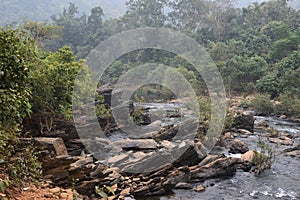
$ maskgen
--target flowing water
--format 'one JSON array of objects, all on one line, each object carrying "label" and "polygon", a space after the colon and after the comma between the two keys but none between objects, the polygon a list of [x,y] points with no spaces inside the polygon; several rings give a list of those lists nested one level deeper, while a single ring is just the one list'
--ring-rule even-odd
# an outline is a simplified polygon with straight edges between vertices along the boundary
[{"label": "flowing water", "polygon": [[[273,164],[271,169],[264,172],[260,175],[256,175],[247,172],[239,171],[232,177],[228,179],[216,179],[208,180],[201,184],[206,187],[205,191],[200,193],[187,190],[175,190],[174,195],[166,197],[161,197],[160,200],[167,200],[171,199],[178,200],[201,200],[199,199],[208,200],[250,200],[254,199],[273,200],[273,199],[288,200],[300,199],[300,159],[282,155],[278,155],[275,163]],[[267,117],[256,117],[256,123],[265,121],[272,127],[280,131],[280,132],[289,134],[293,136],[294,146],[298,144],[300,136],[300,124],[298,123]],[[257,148],[256,144],[257,144],[259,133],[256,134],[247,138],[238,138],[249,146],[249,149],[253,149]],[[291,146],[277,146],[273,145],[273,147],[277,153],[282,152],[284,149],[291,148]],[[238,157],[240,155],[234,155]]]},{"label": "flowing water", "polygon": [[[294,144],[293,146],[277,146],[272,144],[273,149],[277,152],[277,159],[270,170],[267,170],[259,175],[238,170],[234,176],[227,179],[211,179],[204,182],[195,184],[194,186],[203,185],[206,189],[202,192],[196,192],[189,190],[175,190],[173,195],[162,197],[156,197],[146,198],[149,200],[212,200],[249,200],[256,199],[271,200],[275,199],[284,200],[292,200],[300,199],[300,159],[282,155],[278,155],[284,150],[300,144],[300,124],[298,123],[270,117],[256,117],[255,123],[267,122],[269,126],[281,132],[289,135],[293,138]],[[181,105],[167,104],[145,104],[143,107],[153,112],[160,110],[171,112],[178,109]],[[262,133],[258,131],[255,134],[246,138],[237,138],[239,139],[247,144],[250,150],[256,150],[258,139]],[[126,138],[126,134],[117,132],[110,139],[115,140]],[[172,118],[172,117],[162,122],[166,124],[171,123],[176,123],[180,121],[178,117]],[[228,150],[224,149],[219,153],[223,153],[228,156],[239,157],[242,155],[236,154],[233,155],[228,153]]]}]

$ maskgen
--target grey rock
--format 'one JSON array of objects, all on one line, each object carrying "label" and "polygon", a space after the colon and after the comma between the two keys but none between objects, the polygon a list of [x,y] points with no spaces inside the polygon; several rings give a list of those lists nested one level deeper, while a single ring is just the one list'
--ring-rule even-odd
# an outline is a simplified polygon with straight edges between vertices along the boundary
[{"label": "grey rock", "polygon": [[242,153],[242,154],[247,152],[249,149],[247,145],[243,142],[237,139],[235,139],[230,143],[229,148],[229,153]]}]

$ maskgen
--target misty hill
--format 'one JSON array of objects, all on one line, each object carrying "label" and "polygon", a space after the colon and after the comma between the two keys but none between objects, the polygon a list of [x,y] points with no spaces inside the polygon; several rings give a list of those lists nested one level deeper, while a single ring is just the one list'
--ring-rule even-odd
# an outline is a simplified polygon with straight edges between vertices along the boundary
[{"label": "misty hill", "polygon": [[[0,0],[0,14],[1,18],[0,21],[0,25],[3,25],[15,22],[22,22],[24,19],[34,21],[43,21],[50,20],[50,16],[57,15],[62,12],[63,8],[68,7],[69,2],[75,3],[76,6],[79,7],[80,12],[83,13],[89,14],[92,7],[100,6],[104,9],[105,18],[115,17],[119,17],[125,13],[126,9],[125,3],[127,0],[70,0],[50,0],[46,1],[42,0],[30,0],[26,1],[22,0]],[[265,0],[236,0],[236,7],[245,7],[255,2],[262,2]],[[293,0],[289,4],[298,9],[300,8],[300,0]]]},{"label": "misty hill", "polygon": [[64,8],[68,7],[69,2],[74,3],[79,9],[81,13],[89,14],[91,8],[98,6],[102,6],[106,18],[113,17],[118,17],[125,13],[125,0],[72,0],[50,0],[46,1],[42,0],[30,0],[26,1],[22,0],[0,0],[0,17],[1,15],[0,25],[2,25],[14,22],[22,22],[23,19],[34,21],[42,21],[49,20],[51,16],[56,15],[62,12]]}]

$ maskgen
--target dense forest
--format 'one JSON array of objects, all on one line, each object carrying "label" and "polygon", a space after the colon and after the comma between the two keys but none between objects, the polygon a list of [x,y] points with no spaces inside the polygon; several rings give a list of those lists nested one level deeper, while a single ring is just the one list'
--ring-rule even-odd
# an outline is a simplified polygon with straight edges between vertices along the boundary
[{"label": "dense forest", "polygon": [[[284,115],[300,119],[300,11],[294,8],[299,6],[299,2],[290,2],[286,0],[271,0],[259,3],[253,3],[244,7],[237,7],[235,0],[127,0],[126,5],[126,10],[123,15],[117,14],[118,18],[108,18],[103,16],[114,8],[114,3],[103,7],[96,6],[84,14],[80,11],[85,1],[70,3],[59,14],[54,15],[45,22],[38,22],[26,20],[22,23],[9,25],[0,29],[0,119],[0,171],[9,175],[0,179],[0,188],[3,192],[8,185],[21,185],[24,180],[29,181],[37,177],[40,173],[40,167],[37,163],[33,150],[17,142],[16,138],[25,134],[22,130],[23,119],[37,117],[47,126],[50,119],[57,118],[68,120],[72,118],[72,90],[77,74],[82,71],[89,80],[88,68],[84,59],[97,45],[109,37],[126,30],[145,27],[163,27],[175,30],[187,35],[205,47],[221,73],[228,97],[254,95],[255,97],[252,102],[245,101],[240,104],[242,108],[253,106],[261,114]],[[174,68],[183,75],[194,87],[197,95],[207,96],[207,89],[201,75],[194,70],[187,61],[178,56],[165,51],[149,49],[145,49],[129,53],[120,57],[105,71],[102,82],[114,85],[120,76],[134,67],[146,63],[162,63]],[[153,87],[140,92],[142,97],[146,92],[169,100],[173,97],[170,91],[161,88]],[[63,5],[54,1],[48,1],[43,7],[37,9],[42,12],[51,7],[48,3],[58,6]],[[2,11],[2,21],[6,22],[7,12],[18,14],[16,10]],[[11,8],[18,1],[2,1],[1,3]],[[98,111],[98,115],[109,112],[102,106]],[[90,89],[84,83],[79,83],[84,91]],[[11,158],[21,154],[25,154],[15,162]],[[52,16],[54,11],[49,10]]]}]

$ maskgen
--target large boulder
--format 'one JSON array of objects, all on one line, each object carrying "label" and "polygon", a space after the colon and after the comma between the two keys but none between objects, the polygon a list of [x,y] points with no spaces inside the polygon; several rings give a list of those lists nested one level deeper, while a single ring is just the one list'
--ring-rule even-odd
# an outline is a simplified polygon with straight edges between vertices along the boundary
[{"label": "large boulder", "polygon": [[250,150],[252,151],[248,151],[241,156],[241,161],[244,162],[253,163],[253,162],[255,155],[254,151]]},{"label": "large boulder", "polygon": [[238,113],[236,114],[234,118],[233,128],[234,127],[238,129],[245,129],[251,132],[253,132],[254,128],[254,121],[255,121],[254,117],[254,113],[250,111],[244,111],[246,112]]},{"label": "large boulder", "polygon": [[233,176],[236,171],[240,162],[240,159],[227,157],[218,158],[218,159],[203,166],[197,165],[199,166],[196,166],[190,167],[191,177],[192,180],[197,181],[203,181],[209,178],[213,178],[218,177],[218,178],[222,177]]},{"label": "large boulder", "polygon": [[229,148],[229,153],[242,153],[242,154],[247,152],[249,149],[247,145],[243,142],[237,139],[235,139],[230,143]]}]

